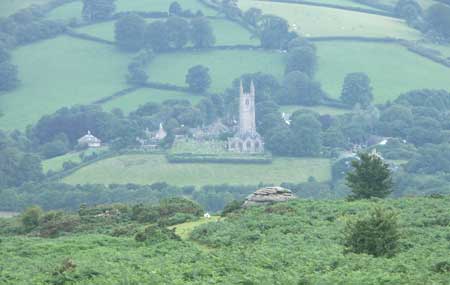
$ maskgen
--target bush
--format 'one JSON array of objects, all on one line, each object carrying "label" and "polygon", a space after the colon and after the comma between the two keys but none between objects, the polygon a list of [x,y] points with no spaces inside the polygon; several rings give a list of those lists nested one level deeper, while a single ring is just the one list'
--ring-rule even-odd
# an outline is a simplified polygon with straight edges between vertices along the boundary
[{"label": "bush", "polygon": [[40,219],[43,214],[43,210],[40,207],[36,206],[32,206],[23,212],[20,219],[22,224],[26,231],[30,231],[37,227],[39,224]]},{"label": "bush", "polygon": [[235,212],[240,209],[243,203],[242,201],[234,200],[233,200],[225,206],[221,214],[221,216],[225,216],[231,213]]},{"label": "bush", "polygon": [[170,229],[156,225],[152,225],[145,228],[144,232],[140,232],[135,236],[135,240],[139,242],[156,243],[168,240],[182,240],[179,236],[175,234],[175,229],[170,230]]},{"label": "bush", "polygon": [[372,255],[376,257],[385,256],[390,257],[394,256],[397,251],[400,237],[400,234],[397,216],[393,211],[377,207],[372,210],[368,215],[358,218],[350,220],[346,225],[345,231],[344,244],[346,248],[346,252],[361,253]]}]

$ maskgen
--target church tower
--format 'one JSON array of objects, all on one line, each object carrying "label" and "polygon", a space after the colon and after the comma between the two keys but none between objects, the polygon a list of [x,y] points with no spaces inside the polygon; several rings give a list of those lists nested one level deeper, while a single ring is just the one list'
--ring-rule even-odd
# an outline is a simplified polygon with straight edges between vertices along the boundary
[{"label": "church tower", "polygon": [[245,93],[244,90],[242,80],[240,83],[239,110],[239,128],[235,135],[228,139],[228,150],[233,152],[246,153],[264,153],[264,143],[262,137],[256,132],[255,103],[255,87],[253,81],[251,81],[249,93]]},{"label": "church tower", "polygon": [[253,81],[251,81],[250,88],[250,92],[245,94],[242,81],[241,79],[240,86],[240,93],[239,116],[239,134],[256,134],[255,103],[255,87]]}]

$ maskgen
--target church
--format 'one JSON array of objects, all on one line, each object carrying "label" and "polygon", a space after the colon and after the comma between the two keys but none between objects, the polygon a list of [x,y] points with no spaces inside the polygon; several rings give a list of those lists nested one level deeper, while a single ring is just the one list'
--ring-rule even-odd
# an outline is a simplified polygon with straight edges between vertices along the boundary
[{"label": "church", "polygon": [[264,143],[262,137],[257,133],[256,128],[255,103],[255,87],[252,80],[250,84],[250,92],[245,94],[244,90],[242,80],[240,83],[239,112],[239,126],[238,130],[234,136],[228,139],[228,149],[230,152],[249,153],[264,153]]}]

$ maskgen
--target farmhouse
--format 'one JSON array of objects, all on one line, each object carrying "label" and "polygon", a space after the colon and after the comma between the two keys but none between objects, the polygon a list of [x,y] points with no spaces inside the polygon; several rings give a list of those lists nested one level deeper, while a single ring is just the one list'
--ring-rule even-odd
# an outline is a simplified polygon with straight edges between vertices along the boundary
[{"label": "farmhouse", "polygon": [[101,140],[96,137],[92,135],[90,131],[88,131],[86,135],[85,135],[79,139],[78,140],[78,145],[83,146],[91,147],[94,148],[101,147]]},{"label": "farmhouse", "polygon": [[239,119],[239,128],[237,132],[233,137],[228,140],[228,150],[232,152],[247,153],[264,153],[264,143],[262,137],[258,134],[256,130],[255,113],[255,87],[253,81],[251,81],[250,88],[250,93],[244,93],[242,81],[240,83],[240,96]]}]

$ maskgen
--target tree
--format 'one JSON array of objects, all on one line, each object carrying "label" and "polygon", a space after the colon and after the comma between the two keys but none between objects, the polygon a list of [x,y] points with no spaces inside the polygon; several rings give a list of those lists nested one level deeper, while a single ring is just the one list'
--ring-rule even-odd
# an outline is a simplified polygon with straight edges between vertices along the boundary
[{"label": "tree", "polygon": [[260,32],[261,46],[268,49],[280,49],[285,43],[288,37],[289,31],[289,26],[286,20],[282,18],[276,16],[270,15],[266,15],[261,18]]},{"label": "tree", "polygon": [[148,24],[145,33],[145,45],[149,48],[156,52],[165,51],[169,49],[169,42],[167,25],[162,21],[155,21]]},{"label": "tree", "polygon": [[260,19],[262,15],[262,10],[257,8],[253,8],[253,7],[249,9],[244,13],[244,20],[249,24],[253,26],[257,26],[258,22]]},{"label": "tree", "polygon": [[130,52],[135,52],[139,50],[143,47],[144,43],[144,35],[146,28],[146,23],[145,19],[136,14],[132,13],[131,14],[127,14],[118,20],[115,25],[115,39],[120,49]]},{"label": "tree", "polygon": [[445,38],[450,39],[450,7],[441,3],[430,6],[426,12],[426,20],[430,25],[432,29],[440,34]]},{"label": "tree", "polygon": [[10,57],[10,56],[9,52],[5,49],[6,48],[0,47],[0,63],[2,63],[8,61],[9,61]]},{"label": "tree", "polygon": [[185,20],[183,18],[177,17],[173,16],[175,17],[171,17],[166,21],[167,29],[168,34],[167,35],[170,47],[177,49],[181,48],[186,45],[189,39],[189,23]]},{"label": "tree", "polygon": [[284,104],[294,104],[309,105],[309,106],[318,104],[323,98],[324,94],[319,83],[311,80],[305,73],[298,71],[294,71],[285,75],[283,83],[283,91],[279,95],[278,99],[279,103]]},{"label": "tree", "polygon": [[178,2],[175,1],[171,3],[169,9],[169,14],[172,15],[181,16],[181,15],[183,12],[183,10],[181,6]]},{"label": "tree", "polygon": [[291,142],[294,146],[294,151],[295,155],[302,156],[315,156],[319,155],[321,148],[322,144],[321,135],[321,129],[322,129],[320,121],[316,117],[316,116],[310,113],[304,113],[296,111],[291,117],[291,127],[293,134],[293,139]]},{"label": "tree", "polygon": [[351,73],[346,75],[343,86],[341,94],[341,100],[345,103],[353,106],[359,103],[362,107],[366,108],[370,104],[373,99],[372,89],[370,80],[366,73]]},{"label": "tree", "polygon": [[293,71],[300,71],[306,74],[312,79],[317,69],[317,56],[314,48],[307,46],[300,46],[302,47],[297,47],[290,50],[287,58],[287,62],[285,70],[285,74]]},{"label": "tree", "polygon": [[400,236],[401,236],[399,229],[398,220],[396,213],[390,210],[377,207],[369,211],[368,215],[351,220],[347,222],[345,230],[344,243],[347,252],[351,252],[360,254],[363,253],[372,255],[376,257],[385,256],[390,257],[394,256],[398,249]]},{"label": "tree", "polygon": [[394,11],[396,15],[404,19],[409,23],[411,23],[416,20],[421,16],[423,12],[422,8],[419,3],[415,0],[399,0],[396,5]]},{"label": "tree", "polygon": [[368,199],[372,197],[385,198],[392,192],[392,187],[393,185],[391,172],[388,165],[383,162],[383,159],[374,154],[363,153],[359,155],[359,159],[352,162],[353,171],[347,174],[346,179],[347,187],[348,185],[353,193],[348,198],[352,200],[357,199]]},{"label": "tree", "polygon": [[209,70],[208,68],[201,65],[197,65],[189,69],[187,74],[186,77],[186,82],[189,86],[189,89],[195,92],[203,93],[204,92],[208,89],[211,84],[211,79],[209,74]]},{"label": "tree", "polygon": [[93,22],[97,21],[106,20],[110,18],[114,12],[116,7],[115,6],[115,0],[83,0],[83,7],[82,14],[84,19],[89,22]]},{"label": "tree", "polygon": [[195,18],[191,20],[191,39],[193,43],[196,48],[205,48],[213,46],[215,43],[215,38],[212,27],[211,27],[210,23],[206,18],[202,17],[198,18]]},{"label": "tree", "polygon": [[0,63],[0,92],[3,91],[9,91],[14,89],[18,86],[19,82],[18,75],[18,71],[16,66],[8,62],[2,62],[4,63]]}]

